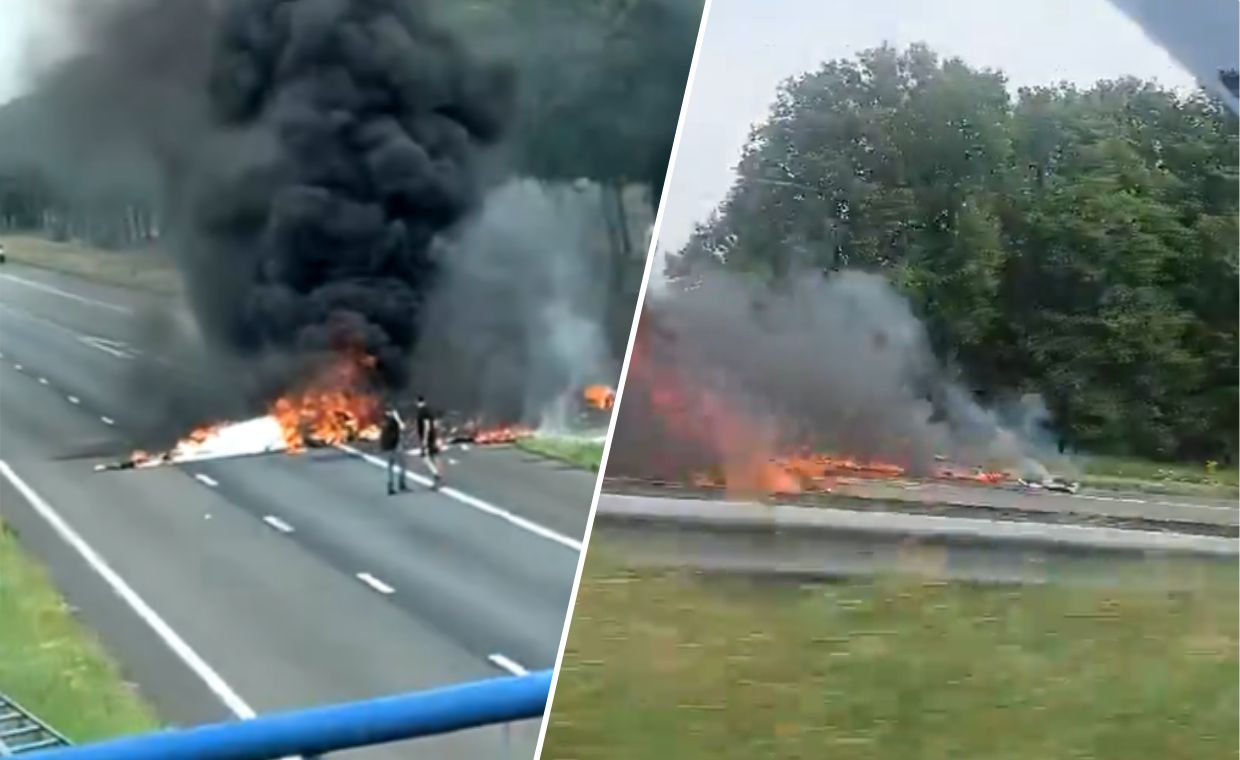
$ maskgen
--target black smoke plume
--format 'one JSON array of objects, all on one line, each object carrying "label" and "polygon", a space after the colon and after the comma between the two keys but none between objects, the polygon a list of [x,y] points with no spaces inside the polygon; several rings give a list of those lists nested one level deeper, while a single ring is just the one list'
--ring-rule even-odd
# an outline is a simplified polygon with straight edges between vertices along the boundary
[{"label": "black smoke plume", "polygon": [[84,170],[63,157],[89,155],[123,156],[105,174],[108,180],[143,184],[158,195],[166,220],[163,247],[176,257],[213,375],[198,380],[216,388],[215,396],[256,400],[296,380],[306,364],[342,348],[359,349],[377,359],[377,382],[391,392],[408,384],[409,355],[419,336],[421,309],[436,276],[436,238],[452,232],[482,195],[484,149],[502,137],[513,100],[513,78],[506,68],[478,63],[455,38],[436,27],[422,6],[409,0],[96,0],[74,3],[79,53],[49,73],[35,94],[50,130],[46,139],[55,175],[80,181]]}]

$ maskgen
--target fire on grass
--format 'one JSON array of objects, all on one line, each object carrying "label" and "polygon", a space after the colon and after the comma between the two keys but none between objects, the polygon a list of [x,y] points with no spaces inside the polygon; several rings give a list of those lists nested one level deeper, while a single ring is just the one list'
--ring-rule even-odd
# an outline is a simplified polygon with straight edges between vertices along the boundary
[{"label": "fire on grass", "polygon": [[[635,406],[642,405],[656,418],[670,443],[669,450],[707,452],[712,463],[684,475],[694,486],[724,489],[736,497],[828,491],[846,481],[915,478],[911,467],[878,458],[867,458],[829,451],[799,442],[773,416],[749,411],[735,398],[686,376],[677,365],[661,362],[650,349],[643,331],[639,331],[630,370]],[[941,462],[919,477],[987,485],[1000,484],[1012,478],[1002,470],[954,465]]]}]

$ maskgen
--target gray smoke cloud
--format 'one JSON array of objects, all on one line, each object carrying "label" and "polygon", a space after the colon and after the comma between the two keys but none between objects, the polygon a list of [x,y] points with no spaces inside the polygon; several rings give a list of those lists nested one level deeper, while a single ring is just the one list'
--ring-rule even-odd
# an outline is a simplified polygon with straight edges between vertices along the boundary
[{"label": "gray smoke cloud", "polygon": [[515,178],[489,194],[481,210],[459,237],[447,242],[442,275],[426,307],[425,329],[414,358],[414,386],[451,408],[476,410],[492,419],[569,428],[584,385],[615,382],[619,362],[612,353],[605,328],[613,259],[606,247],[600,188],[594,184],[554,185]]},{"label": "gray smoke cloud", "polygon": [[[611,462],[616,473],[665,477],[684,474],[685,469],[716,465],[737,445],[726,438],[744,437],[773,454],[804,448],[897,463],[917,474],[929,474],[943,457],[960,464],[1009,467],[1022,476],[1041,478],[1047,473],[1023,427],[1037,425],[1037,400],[1007,406],[1008,420],[983,407],[934,357],[924,328],[905,299],[877,275],[847,271],[827,277],[813,273],[794,278],[777,290],[727,273],[709,272],[688,288],[674,286],[662,294],[648,296],[647,311],[620,413]],[[669,421],[667,395],[679,396],[688,417]],[[719,406],[726,407],[728,424],[720,424]]]}]

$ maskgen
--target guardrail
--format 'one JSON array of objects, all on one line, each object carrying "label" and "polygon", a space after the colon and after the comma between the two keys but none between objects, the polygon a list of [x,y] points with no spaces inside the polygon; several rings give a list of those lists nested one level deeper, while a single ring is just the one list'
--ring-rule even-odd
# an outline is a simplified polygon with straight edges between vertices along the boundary
[{"label": "guardrail", "polygon": [[938,579],[996,583],[1035,583],[1056,582],[1101,585],[1138,583],[1188,589],[1198,587],[1204,575],[1233,574],[1240,557],[1240,543],[1234,538],[1073,525],[932,516],[886,511],[866,511],[603,494],[596,508],[594,535],[610,542],[634,564],[661,567],[690,567],[701,571],[806,580],[889,574],[916,574]]},{"label": "guardrail", "polygon": [[196,760],[270,760],[298,756],[309,758],[331,752],[541,717],[548,697],[553,672],[546,670],[522,676],[502,677],[401,695],[260,716],[256,718],[116,739],[89,745],[31,753],[28,757],[44,760],[166,760],[170,758],[192,758]]},{"label": "guardrail", "polygon": [[38,751],[54,747],[65,747],[70,745],[64,737],[45,724],[14,700],[0,693],[0,758],[13,757],[19,755],[27,756]]}]

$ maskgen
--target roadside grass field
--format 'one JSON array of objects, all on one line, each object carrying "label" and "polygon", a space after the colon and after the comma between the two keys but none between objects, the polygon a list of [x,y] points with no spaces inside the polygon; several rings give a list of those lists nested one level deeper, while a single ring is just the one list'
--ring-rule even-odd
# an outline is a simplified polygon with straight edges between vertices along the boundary
[{"label": "roadside grass field", "polygon": [[542,436],[535,436],[521,439],[517,443],[518,447],[527,451],[564,462],[583,469],[598,471],[600,465],[604,447],[602,442],[581,440],[569,438]]},{"label": "roadside grass field", "polygon": [[1225,466],[1220,463],[1213,466],[1207,464],[1165,463],[1138,459],[1101,456],[1093,456],[1083,459],[1083,483],[1092,487],[1119,489],[1130,488],[1138,490],[1173,492],[1205,495],[1236,496],[1240,486],[1240,469]]},{"label": "roadside grass field", "polygon": [[21,549],[15,536],[0,521],[0,690],[74,742],[92,741],[118,735],[153,730],[160,727],[152,709],[125,682],[120,672],[91,633],[78,623],[40,566]]},{"label": "roadside grass field", "polygon": [[1237,757],[1237,583],[1233,574],[1204,579],[1198,592],[1172,595],[1135,588],[993,587],[886,580],[797,587],[695,577],[687,572],[632,570],[616,562],[595,541],[582,580],[544,748],[545,760],[625,760],[629,758],[841,760],[909,760],[1088,758],[1095,760],[1194,760]]},{"label": "roadside grass field", "polygon": [[0,236],[0,242],[5,245],[8,258],[15,262],[74,275],[89,280],[118,286],[134,288],[165,294],[175,294],[181,292],[181,284],[175,268],[165,257],[156,252],[145,253],[104,251],[71,243],[59,243],[35,236]]}]

